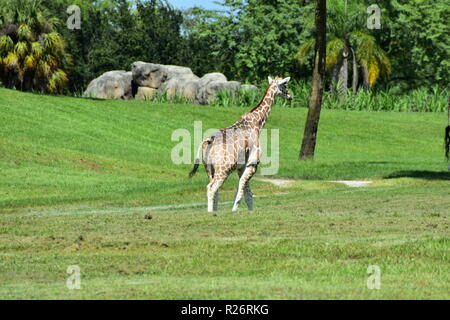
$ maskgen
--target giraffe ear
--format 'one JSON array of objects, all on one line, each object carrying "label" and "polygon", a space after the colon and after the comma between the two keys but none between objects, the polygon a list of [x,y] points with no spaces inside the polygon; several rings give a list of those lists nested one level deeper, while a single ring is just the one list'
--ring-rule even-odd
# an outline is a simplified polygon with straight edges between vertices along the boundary
[{"label": "giraffe ear", "polygon": [[280,84],[282,84],[286,83],[290,81],[291,77],[286,77],[288,78],[284,78],[281,82],[280,80]]},{"label": "giraffe ear", "polygon": [[269,84],[272,84],[273,80],[270,76],[268,76],[268,80]]}]

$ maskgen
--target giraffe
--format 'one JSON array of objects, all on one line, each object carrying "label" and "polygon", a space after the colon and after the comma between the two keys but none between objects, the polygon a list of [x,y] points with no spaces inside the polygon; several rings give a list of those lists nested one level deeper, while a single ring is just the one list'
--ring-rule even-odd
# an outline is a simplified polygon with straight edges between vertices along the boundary
[{"label": "giraffe", "polygon": [[208,212],[216,211],[218,207],[218,203],[219,189],[231,173],[236,170],[239,177],[239,185],[234,200],[232,211],[237,211],[241,199],[244,195],[248,210],[253,210],[253,199],[249,181],[255,173],[258,165],[260,161],[261,151],[259,138],[261,130],[266,122],[272,107],[274,101],[277,96],[281,96],[289,100],[292,99],[287,87],[290,77],[284,78],[278,76],[274,79],[268,77],[269,85],[261,102],[255,107],[246,113],[236,122],[232,125],[217,132],[204,140],[199,147],[193,168],[189,175],[190,178],[195,174],[199,166],[201,156],[210,181],[207,187]]}]

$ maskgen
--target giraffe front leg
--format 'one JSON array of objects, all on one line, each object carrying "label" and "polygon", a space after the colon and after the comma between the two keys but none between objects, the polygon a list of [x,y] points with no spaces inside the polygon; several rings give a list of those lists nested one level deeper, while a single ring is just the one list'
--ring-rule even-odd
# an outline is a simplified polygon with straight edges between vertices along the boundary
[{"label": "giraffe front leg", "polygon": [[247,206],[249,211],[252,211],[253,209],[253,195],[250,188],[250,182],[248,181],[245,186],[244,189],[244,195]]},{"label": "giraffe front leg", "polygon": [[219,190],[218,189],[214,195],[213,200],[213,211],[217,211],[218,209],[219,194]]},{"label": "giraffe front leg", "polygon": [[246,167],[241,177],[240,176],[239,184],[237,192],[232,211],[234,212],[237,211],[239,203],[244,193],[244,189],[246,185],[256,171],[256,170],[255,166],[251,165],[251,166]]}]

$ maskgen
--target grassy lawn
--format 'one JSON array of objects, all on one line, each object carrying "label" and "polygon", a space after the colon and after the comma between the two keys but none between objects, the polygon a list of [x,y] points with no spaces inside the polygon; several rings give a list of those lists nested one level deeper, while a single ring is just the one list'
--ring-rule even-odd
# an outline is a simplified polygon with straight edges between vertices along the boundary
[{"label": "grassy lawn", "polygon": [[[221,195],[220,212],[206,214],[205,187],[207,179],[203,172],[190,181],[186,178],[191,166],[173,164],[170,157],[174,143],[170,136],[176,128],[185,128],[192,132],[195,120],[203,120],[203,129],[224,127],[234,122],[246,110],[238,108],[212,108],[203,106],[159,104],[133,101],[106,101],[36,95],[0,89],[0,298],[52,298],[243,299],[351,299],[450,298],[450,229],[450,175],[443,157],[442,138],[447,116],[439,113],[356,112],[324,110],[321,120],[316,160],[309,162],[296,161],[306,113],[304,108],[274,108],[266,128],[280,130],[280,170],[275,177],[293,179],[290,185],[279,187],[256,179],[253,184],[256,211],[249,213],[243,207],[237,214],[231,214],[231,203],[237,179],[228,180]],[[81,267],[81,290],[66,289],[67,268],[70,264]],[[369,290],[366,285],[370,264],[381,267],[381,290]],[[360,179],[374,181],[367,188],[352,188],[328,181],[338,179]]]}]

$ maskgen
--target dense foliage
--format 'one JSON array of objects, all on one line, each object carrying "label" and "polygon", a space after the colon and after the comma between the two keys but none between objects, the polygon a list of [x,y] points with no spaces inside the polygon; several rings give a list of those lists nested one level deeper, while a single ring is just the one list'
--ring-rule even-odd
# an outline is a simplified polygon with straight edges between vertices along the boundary
[{"label": "dense foliage", "polygon": [[[314,3],[307,0],[222,0],[224,11],[215,11],[193,8],[183,11],[173,8],[165,0],[22,0],[18,1],[0,0],[2,4],[0,11],[0,53],[1,57],[0,74],[3,85],[25,90],[44,90],[56,92],[68,81],[67,91],[79,94],[92,79],[106,71],[121,69],[129,70],[131,62],[139,60],[156,63],[186,65],[199,75],[217,70],[232,79],[257,83],[270,74],[288,74],[296,78],[310,78],[312,60],[305,64],[298,62],[298,49],[307,46],[314,34],[310,19]],[[409,0],[377,1],[381,11],[381,29],[370,30],[363,28],[368,15],[366,10],[372,1],[348,2],[348,16],[336,14],[336,7],[342,11],[342,0],[329,0],[329,61],[337,60],[343,49],[355,50],[355,62],[350,53],[348,71],[359,71],[348,77],[348,83],[358,74],[360,84],[395,93],[401,93],[418,88],[447,88],[450,74],[450,50],[449,27],[450,5],[447,0]],[[69,16],[66,9],[74,3],[81,8],[81,29],[69,30],[65,24]],[[53,38],[44,56],[35,56],[32,48],[42,37]],[[4,35],[13,33],[12,44]]]},{"label": "dense foliage", "polygon": [[[227,76],[245,80],[252,80],[266,78],[268,74],[287,73],[300,75],[300,69],[295,57],[298,46],[302,43],[302,36],[305,7],[299,5],[299,1],[285,0],[276,1],[264,0],[224,0],[223,5],[229,9],[220,14],[214,12],[196,9],[191,11],[190,20],[188,31],[191,37],[202,40],[209,45],[210,56]],[[303,2],[306,7],[306,1]]]},{"label": "dense foliage", "polygon": [[0,37],[0,79],[7,88],[18,88],[24,90],[39,90],[53,93],[61,92],[67,81],[67,76],[64,70],[69,64],[70,55],[66,54],[64,41],[55,28],[56,22],[46,10],[39,9],[39,2],[35,0],[1,0]]},{"label": "dense foliage", "polygon": [[[384,90],[359,90],[355,95],[348,95],[346,99],[342,99],[338,96],[329,91],[325,91],[323,98],[324,99],[323,108],[327,109],[342,110],[375,111],[418,112],[445,112],[447,109],[447,91],[440,90],[435,87],[431,90],[427,88],[424,87],[411,90],[406,95],[397,95]],[[264,85],[258,92],[243,90],[231,95],[225,91],[220,92],[212,104],[219,107],[224,107],[237,106],[247,108],[258,103],[263,95]],[[311,88],[311,82],[306,80],[298,81],[294,80],[289,83],[289,90],[294,93],[292,101],[287,101],[283,99],[276,100],[275,107],[307,107]]]},{"label": "dense foliage", "polygon": [[[115,70],[129,70],[131,62],[138,61],[145,61],[157,63],[186,65],[189,57],[187,39],[182,36],[181,29],[183,21],[182,12],[156,0],[146,1],[107,0],[93,2],[88,0],[42,0],[43,5],[55,13],[62,23],[61,32],[68,43],[68,50],[73,56],[75,62],[74,67],[71,71],[70,84],[71,91],[78,92],[85,88],[92,79],[106,71]],[[67,7],[74,3],[81,8],[81,30],[71,30],[67,28],[65,22],[68,16],[66,12]]]},{"label": "dense foliage", "polygon": [[398,86],[399,90],[407,89],[424,86],[432,86],[437,84],[448,88],[450,76],[450,2],[443,0],[394,0],[383,2],[384,10],[382,15],[387,16],[385,25],[377,35],[387,52],[388,56],[392,58],[394,74],[390,81]]}]

